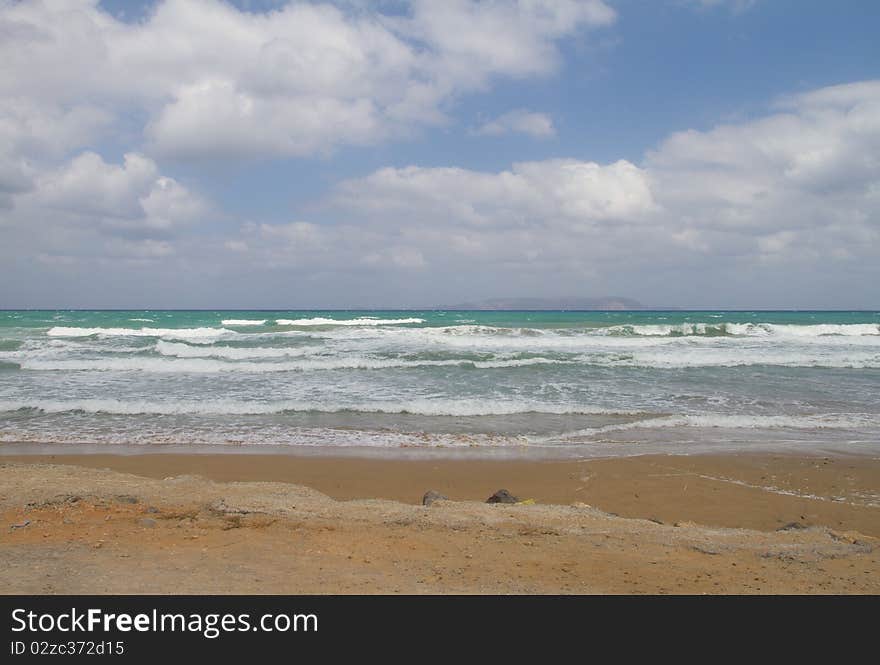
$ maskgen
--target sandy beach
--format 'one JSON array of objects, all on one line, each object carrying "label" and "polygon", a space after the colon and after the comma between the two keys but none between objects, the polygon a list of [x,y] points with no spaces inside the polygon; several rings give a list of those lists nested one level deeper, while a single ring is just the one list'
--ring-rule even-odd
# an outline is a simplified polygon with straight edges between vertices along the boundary
[{"label": "sandy beach", "polygon": [[[9,593],[880,593],[880,460],[871,457],[764,455],[650,456],[569,461],[458,459],[407,460],[255,454],[64,455],[0,456],[0,592]],[[518,505],[487,505],[484,499],[503,487],[525,502]],[[422,507],[421,496],[433,488],[450,498]]]}]

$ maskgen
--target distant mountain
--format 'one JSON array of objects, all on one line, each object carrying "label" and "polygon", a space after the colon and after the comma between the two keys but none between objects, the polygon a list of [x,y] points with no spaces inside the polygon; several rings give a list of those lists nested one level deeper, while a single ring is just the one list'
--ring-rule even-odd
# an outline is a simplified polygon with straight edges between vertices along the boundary
[{"label": "distant mountain", "polygon": [[629,298],[617,297],[585,298],[549,298],[522,297],[518,298],[498,298],[490,299],[479,302],[465,303],[445,307],[441,309],[460,310],[620,310],[645,309],[643,305],[637,301]]}]

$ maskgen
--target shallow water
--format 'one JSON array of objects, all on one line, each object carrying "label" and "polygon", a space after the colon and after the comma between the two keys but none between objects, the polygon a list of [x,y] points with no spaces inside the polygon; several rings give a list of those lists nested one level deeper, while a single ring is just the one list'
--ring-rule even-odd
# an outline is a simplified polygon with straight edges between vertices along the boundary
[{"label": "shallow water", "polygon": [[859,453],[880,451],[880,312],[497,312],[451,311],[400,312],[88,311],[0,311],[0,442],[49,442],[61,444],[270,445],[325,448],[529,450],[530,454],[600,455],[754,449],[835,450]]}]

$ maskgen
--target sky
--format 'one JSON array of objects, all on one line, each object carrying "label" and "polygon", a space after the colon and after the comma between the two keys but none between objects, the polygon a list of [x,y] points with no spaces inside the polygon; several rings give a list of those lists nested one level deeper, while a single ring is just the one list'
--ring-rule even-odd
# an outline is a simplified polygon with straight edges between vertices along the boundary
[{"label": "sky", "polygon": [[880,3],[875,0],[397,0],[285,1],[277,0],[0,0],[0,308],[425,308],[499,297],[631,297],[648,306],[710,308],[880,309]]}]

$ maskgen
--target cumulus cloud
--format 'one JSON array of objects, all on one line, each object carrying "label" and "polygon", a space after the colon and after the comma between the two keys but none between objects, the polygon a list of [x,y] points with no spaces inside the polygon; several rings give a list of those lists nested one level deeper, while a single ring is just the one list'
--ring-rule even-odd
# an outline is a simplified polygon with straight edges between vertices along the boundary
[{"label": "cumulus cloud", "polygon": [[245,12],[219,0],[160,0],[143,20],[127,24],[103,12],[97,0],[60,0],[50,3],[33,0],[0,6],[0,93],[4,98],[32,100],[49,109],[98,103],[107,113],[120,114],[132,109],[146,116],[145,132],[149,147],[159,155],[179,157],[234,156],[301,156],[325,153],[341,145],[366,145],[445,120],[445,110],[459,94],[484,89],[495,78],[540,76],[553,72],[561,64],[557,43],[583,30],[610,25],[616,14],[600,0],[501,0],[494,2],[413,0],[402,15],[385,15],[376,8],[296,0],[264,13]]},{"label": "cumulus cloud", "polygon": [[596,163],[573,160],[549,160],[516,164],[510,170],[499,173],[484,173],[456,168],[384,168],[365,178],[344,183],[339,187],[335,197],[335,204],[380,218],[392,215],[409,214],[421,220],[445,220],[470,226],[506,228],[539,224],[587,225],[613,221],[640,218],[654,206],[646,175],[641,169],[624,160],[603,166]]},{"label": "cumulus cloud", "polygon": [[871,81],[826,88],[782,100],[778,105],[779,112],[747,123],[719,126],[707,132],[676,132],[646,157],[646,167],[652,173],[666,209],[679,211],[695,234],[709,235],[720,232],[743,233],[759,237],[789,230],[796,232],[800,242],[810,244],[815,251],[877,237],[877,186],[880,179],[880,82]]},{"label": "cumulus cloud", "polygon": [[41,176],[32,191],[20,199],[21,207],[46,208],[90,221],[97,219],[107,229],[143,233],[166,231],[176,226],[199,218],[206,211],[206,204],[173,179],[160,175],[155,161],[136,153],[125,154],[123,164],[109,164],[100,156],[90,151],[81,154],[62,167]]},{"label": "cumulus cloud", "polygon": [[[254,257],[270,251],[279,266],[297,250],[325,263],[335,259],[348,266],[358,264],[358,251],[372,265],[395,266],[391,251],[404,247],[413,260],[398,260],[395,265],[427,267],[433,275],[467,274],[475,277],[490,266],[491,278],[510,289],[527,275],[527,283],[553,293],[554,275],[585,279],[594,284],[632,284],[644,291],[646,276],[683,270],[679,288],[694,288],[693,275],[704,272],[704,282],[723,294],[733,279],[772,294],[774,278],[779,286],[829,275],[877,273],[880,254],[880,82],[872,81],[825,88],[779,100],[771,114],[746,122],[672,134],[636,164],[621,160],[610,164],[558,159],[521,163],[498,173],[455,168],[385,168],[338,186],[327,204],[348,222],[344,227],[261,227],[262,238],[251,238]],[[291,241],[286,246],[274,241],[282,233]],[[856,281],[864,294],[865,281]]]},{"label": "cumulus cloud", "polygon": [[42,108],[39,104],[23,99],[10,99],[0,98],[0,208],[9,208],[12,204],[12,195],[29,189],[42,164],[62,156],[71,149],[85,145],[110,123],[110,115],[99,109],[85,105],[68,108]]},{"label": "cumulus cloud", "polygon": [[515,109],[483,124],[475,130],[474,134],[497,136],[512,133],[522,133],[530,135],[536,138],[547,138],[555,135],[555,128],[551,117],[543,113],[532,112],[522,109]]},{"label": "cumulus cloud", "polygon": [[[485,89],[497,77],[518,78],[550,74],[560,66],[559,41],[614,22],[615,14],[602,0],[500,0],[489,3],[465,0],[443,3],[415,0],[386,15],[381,6],[293,0],[263,12],[244,11],[223,0],[156,0],[139,20],[124,22],[106,12],[98,0],[25,0],[0,3],[0,224],[9,238],[49,237],[56,256],[108,247],[108,256],[137,255],[145,258],[172,255],[181,244],[170,239],[184,226],[204,219],[211,206],[184,184],[162,174],[156,159],[181,158],[301,157],[327,154],[342,145],[368,145],[446,121],[446,113],[459,95]],[[417,267],[425,263],[420,253],[403,243],[394,243],[355,263]],[[119,160],[101,158],[98,149],[123,134],[128,152]]]},{"label": "cumulus cloud", "polygon": [[[671,134],[639,159],[598,162],[588,156],[521,161],[499,170],[395,165],[340,183],[292,222],[258,220],[233,231],[209,225],[217,213],[183,176],[169,177],[167,158],[299,157],[326,154],[341,146],[369,145],[443,122],[459,97],[488,89],[496,80],[546,76],[560,69],[562,41],[614,22],[615,12],[599,0],[412,1],[385,15],[373,4],[290,1],[269,12],[246,12],[219,0],[160,0],[138,21],[125,23],[104,12],[97,0],[27,1],[0,3],[0,253],[5,265],[73,266],[77,263],[164,266],[150,275],[185,276],[214,296],[208,276],[261,287],[267,271],[279,271],[277,294],[304,280],[321,280],[320,291],[416,292],[410,303],[441,293],[445,283],[474,295],[627,292],[642,299],[670,292],[675,303],[695,293],[767,295],[787,284],[835,284],[835,290],[877,302],[869,287],[880,279],[880,82],[868,81],[828,87],[778,99],[762,118]],[[547,115],[520,108],[488,121],[475,133],[553,136],[553,122]],[[108,137],[128,132],[123,150],[108,149]],[[704,0],[690,5],[742,7],[745,3]]]},{"label": "cumulus cloud", "polygon": [[4,235],[18,236],[24,245],[33,245],[35,240],[50,255],[69,258],[99,256],[103,258],[126,257],[153,258],[167,256],[174,252],[173,238],[180,229],[203,219],[210,211],[210,204],[172,178],[161,175],[155,162],[142,154],[127,153],[120,164],[106,162],[100,155],[86,151],[57,168],[38,174],[27,189],[13,196],[13,208],[0,217]]},{"label": "cumulus cloud", "polygon": [[518,0],[511,2],[476,2],[472,0],[451,0],[440,3],[429,0],[415,0],[411,18],[397,24],[404,34],[410,34],[429,46],[441,78],[452,76],[478,86],[487,74],[497,72],[513,76],[524,76],[546,73],[558,64],[559,54],[553,42],[584,26],[605,26],[615,21],[615,12],[602,2],[585,2],[577,0],[556,0],[552,2],[534,2],[530,0]]}]

